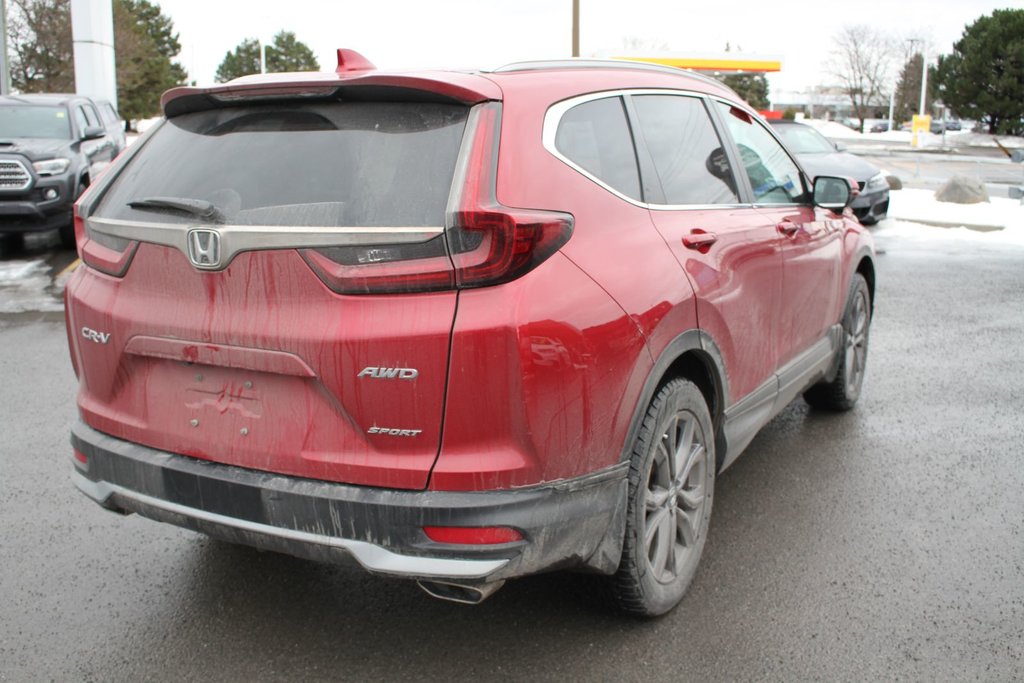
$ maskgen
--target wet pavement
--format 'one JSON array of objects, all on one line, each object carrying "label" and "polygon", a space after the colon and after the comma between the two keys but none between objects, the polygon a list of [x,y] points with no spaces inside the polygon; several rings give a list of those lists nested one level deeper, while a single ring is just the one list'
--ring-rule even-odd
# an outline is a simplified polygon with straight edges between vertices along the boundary
[{"label": "wet pavement", "polygon": [[[327,566],[212,541],[186,530],[105,512],[76,492],[69,481],[68,428],[73,418],[75,385],[58,312],[0,310],[0,405],[4,435],[0,445],[0,588],[0,681],[275,680],[285,679],[538,680],[1014,680],[1024,676],[1024,364],[1024,249],[957,241],[938,228],[934,242],[880,238],[878,301],[864,395],[855,411],[840,415],[817,413],[799,399],[769,425],[718,482],[710,535],[699,573],[680,607],[662,619],[644,622],[613,616],[596,602],[584,577],[560,574],[514,581],[475,609],[431,600],[410,583],[371,577],[351,568]],[[28,279],[56,274],[74,255],[40,248],[0,259],[0,268],[21,268]],[[0,301],[29,300],[31,296],[0,279]],[[52,282],[41,293],[59,304]]]}]

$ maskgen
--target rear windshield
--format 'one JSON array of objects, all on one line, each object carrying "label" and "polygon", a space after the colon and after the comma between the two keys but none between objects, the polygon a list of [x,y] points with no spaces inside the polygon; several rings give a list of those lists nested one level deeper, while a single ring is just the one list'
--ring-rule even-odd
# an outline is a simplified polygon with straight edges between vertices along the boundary
[{"label": "rear windshield", "polygon": [[288,226],[441,226],[468,110],[465,106],[430,103],[386,103],[362,102],[284,105],[218,109],[183,115],[166,121],[116,180],[98,208],[99,216],[140,221],[195,222],[186,212],[131,208],[128,203],[159,197],[205,201],[217,206],[228,224]]},{"label": "rear windshield", "polygon": [[0,106],[0,139],[15,138],[71,139],[71,131],[67,111],[64,107],[44,106]]}]

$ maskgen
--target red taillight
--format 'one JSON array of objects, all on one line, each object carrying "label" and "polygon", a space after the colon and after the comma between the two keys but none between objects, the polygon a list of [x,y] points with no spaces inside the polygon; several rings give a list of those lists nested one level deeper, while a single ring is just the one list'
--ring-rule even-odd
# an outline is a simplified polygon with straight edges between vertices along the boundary
[{"label": "red taillight", "polygon": [[465,175],[456,210],[446,233],[456,275],[457,286],[461,288],[486,286],[510,281],[530,271],[557,251],[572,236],[573,216],[560,212],[513,209],[500,205],[495,196],[501,109],[497,103],[488,103],[477,110],[476,130],[465,168]]},{"label": "red taillight", "polygon": [[92,234],[89,230],[85,221],[79,214],[80,201],[74,205],[74,224],[78,253],[83,262],[91,267],[104,273],[118,277],[123,277],[139,243],[119,238]]},{"label": "red taillight", "polygon": [[88,464],[88,460],[86,455],[78,450],[73,448],[73,455],[75,459],[83,464]]},{"label": "red taillight", "polygon": [[339,293],[385,293],[418,292],[479,287],[507,282],[524,275],[548,258],[567,242],[573,231],[573,216],[561,212],[510,208],[500,205],[495,196],[501,105],[494,102],[478,106],[469,122],[470,149],[460,164],[455,180],[459,187],[458,197],[448,218],[444,235],[425,242],[411,244],[344,247],[302,252],[308,263],[327,285]]},{"label": "red taillight", "polygon": [[516,542],[523,540],[522,532],[510,527],[450,527],[428,526],[422,528],[429,539],[439,543],[466,545],[490,545]]}]

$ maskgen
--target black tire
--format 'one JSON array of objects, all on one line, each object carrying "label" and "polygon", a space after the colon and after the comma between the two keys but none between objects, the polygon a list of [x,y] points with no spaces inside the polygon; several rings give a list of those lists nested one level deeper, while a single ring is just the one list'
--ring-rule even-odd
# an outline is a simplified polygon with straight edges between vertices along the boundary
[{"label": "black tire", "polygon": [[625,537],[622,556],[617,572],[607,579],[612,601],[621,611],[634,616],[651,617],[666,613],[679,603],[694,577],[707,535],[711,511],[715,477],[715,458],[712,422],[705,399],[695,384],[683,379],[676,379],[667,383],[652,400],[634,446],[629,474],[629,491]]},{"label": "black tire", "polygon": [[805,400],[814,408],[836,411],[847,411],[854,407],[861,393],[866,365],[870,324],[872,315],[870,293],[864,277],[858,273],[853,276],[842,322],[842,336],[838,361],[838,369],[833,380],[816,384],[804,393]]},{"label": "black tire", "polygon": [[76,249],[76,239],[73,219],[72,221],[60,227],[59,232],[60,243],[63,248],[70,249]]},{"label": "black tire", "polygon": [[4,233],[0,235],[0,249],[4,254],[8,254],[20,251],[24,249],[25,237],[23,233]]}]

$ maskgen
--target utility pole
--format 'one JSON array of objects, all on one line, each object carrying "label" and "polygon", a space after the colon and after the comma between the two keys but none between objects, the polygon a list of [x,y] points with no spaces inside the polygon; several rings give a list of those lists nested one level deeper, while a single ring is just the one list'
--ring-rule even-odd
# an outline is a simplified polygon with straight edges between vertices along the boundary
[{"label": "utility pole", "polygon": [[6,37],[7,33],[6,0],[0,0],[0,95],[7,95],[11,94],[10,85],[10,67],[8,58]]},{"label": "utility pole", "polygon": [[579,40],[579,0],[573,0],[572,9],[572,57],[580,57]]},{"label": "utility pole", "polygon": [[922,40],[922,74],[920,100],[920,107],[919,114],[923,116],[926,112],[926,98],[928,74],[927,45]]}]

